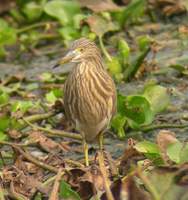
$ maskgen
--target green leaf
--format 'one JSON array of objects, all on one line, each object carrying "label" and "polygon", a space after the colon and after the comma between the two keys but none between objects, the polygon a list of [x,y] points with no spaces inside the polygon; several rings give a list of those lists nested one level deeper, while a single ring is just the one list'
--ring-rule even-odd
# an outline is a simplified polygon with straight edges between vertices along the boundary
[{"label": "green leaf", "polygon": [[9,95],[5,92],[0,90],[0,105],[3,104],[4,104],[8,103],[9,99]]},{"label": "green leaf", "polygon": [[74,14],[73,20],[74,28],[78,29],[82,28],[80,26],[81,21],[85,19],[86,17],[86,15],[82,14],[76,14],[75,16]]},{"label": "green leaf", "polygon": [[16,33],[15,29],[14,29],[8,25],[8,24],[5,20],[1,19],[0,20],[0,45],[6,45],[4,44],[8,45],[12,44],[16,42]]},{"label": "green leaf", "polygon": [[153,120],[154,116],[149,103],[147,99],[145,97],[136,95],[134,96],[128,96],[126,99],[124,110],[124,113],[127,118],[132,121],[138,125],[145,125],[150,124]]},{"label": "green leaf", "polygon": [[133,22],[138,21],[138,19],[142,16],[143,16],[145,10],[146,4],[145,6],[146,2],[145,0],[133,0],[127,5],[129,6],[123,7],[125,8],[120,11],[112,13],[112,14],[117,21],[118,21],[121,26],[122,26],[126,23],[129,22]]},{"label": "green leaf", "polygon": [[12,106],[11,111],[14,112],[18,111],[19,110],[23,113],[27,112],[30,108],[34,107],[34,103],[31,101],[17,101],[13,103]]},{"label": "green leaf", "polygon": [[44,7],[44,11],[49,15],[56,18],[57,19],[64,25],[68,25],[72,24],[73,26],[73,20],[75,15],[81,13],[79,3],[77,1],[69,0],[54,0],[47,2],[45,6]]},{"label": "green leaf", "polygon": [[[185,187],[185,185],[178,184],[176,180],[178,175],[177,176],[178,171],[173,170],[172,171],[170,167],[167,167],[163,168],[155,168],[154,170],[150,170],[147,172],[147,176],[145,177],[147,181],[144,182],[144,186],[147,188],[152,188],[150,191],[150,194],[154,194],[156,196],[155,197],[151,199],[160,200],[187,200],[188,198],[187,187]],[[152,190],[153,193],[151,193]]]},{"label": "green leaf", "polygon": [[6,131],[6,130],[9,126],[11,121],[10,117],[6,116],[7,115],[3,115],[1,116],[0,117],[0,131],[2,132]]},{"label": "green leaf", "polygon": [[0,131],[0,141],[5,141],[8,137],[5,133]]},{"label": "green leaf", "polygon": [[54,104],[57,99],[63,96],[63,94],[62,90],[58,89],[55,89],[46,94],[45,99],[46,97],[46,99],[49,103],[53,103]]},{"label": "green leaf", "polygon": [[129,65],[128,66],[125,70],[124,73],[124,79],[125,81],[129,80],[135,76],[138,71],[144,60],[148,54],[150,50],[150,47],[148,47],[148,48],[141,52],[133,62]]},{"label": "green leaf", "polygon": [[160,154],[160,151],[157,145],[158,144],[153,143],[149,141],[143,141],[138,143],[134,146],[136,149],[136,150],[142,153],[158,154]]},{"label": "green leaf", "polygon": [[59,195],[60,193],[60,198],[66,199],[77,200],[81,200],[81,199],[78,194],[79,193],[76,193],[73,189],[72,191],[71,186],[62,180],[60,184],[60,191]]},{"label": "green leaf", "polygon": [[151,106],[151,108],[154,114],[156,114],[164,110],[169,105],[170,99],[169,94],[168,96],[167,89],[165,87],[158,85],[147,85],[144,90],[143,95],[149,102]]},{"label": "green leaf", "polygon": [[176,63],[178,64],[171,64],[169,67],[174,69],[178,71],[180,73],[184,75],[188,75],[188,70],[185,64],[180,64]]},{"label": "green leaf", "polygon": [[137,38],[137,42],[139,46],[139,49],[142,51],[148,48],[152,40],[152,38],[151,37],[147,35],[142,35],[144,36],[140,36]]},{"label": "green leaf", "polygon": [[27,5],[26,3],[22,9],[22,11],[30,22],[38,20],[41,16],[43,11],[42,5],[39,4],[33,1],[30,1],[32,2],[28,2]]},{"label": "green leaf", "polygon": [[79,37],[80,36],[80,32],[77,31],[74,27],[70,26],[67,26],[60,28],[58,31],[64,40],[65,39],[66,41],[70,41],[75,39]]},{"label": "green leaf", "polygon": [[130,53],[130,49],[128,44],[124,39],[120,39],[118,43],[118,46],[119,54],[121,58],[122,61],[123,59],[123,63],[126,62],[128,62],[128,60]]},{"label": "green leaf", "polygon": [[42,200],[42,196],[41,193],[38,192],[34,199],[35,200]]},{"label": "green leaf", "polygon": [[113,56],[111,62],[110,60],[106,60],[106,63],[108,67],[108,69],[112,76],[118,81],[119,81],[123,78],[122,71],[122,67],[118,59],[114,57]]},{"label": "green leaf", "polygon": [[170,144],[167,148],[167,154],[171,160],[175,162],[176,163],[180,163],[180,153],[183,146],[181,142],[177,141],[179,142],[176,142],[172,144]]},{"label": "green leaf", "polygon": [[117,108],[118,114],[119,112],[122,116],[125,115],[125,104],[127,97],[123,95],[118,93],[117,98]]},{"label": "green leaf", "polygon": [[91,31],[95,33],[97,36],[101,37],[106,33],[111,31],[115,31],[119,30],[119,26],[115,22],[109,21],[102,17],[97,15],[93,15],[89,17],[88,17],[86,21],[87,21],[87,22],[90,27]]},{"label": "green leaf", "polygon": [[39,77],[42,82],[49,82],[52,78],[52,74],[48,72],[45,72],[41,74],[40,77]]},{"label": "green leaf", "polygon": [[155,165],[159,165],[164,164],[164,163],[161,157],[160,151],[158,145],[149,141],[144,141],[137,143],[134,147],[135,149],[141,153],[143,153],[150,161],[151,159],[154,164],[155,162]]},{"label": "green leaf", "polygon": [[51,92],[47,93],[45,97],[48,102],[51,103],[56,103],[54,102],[58,99],[57,98],[53,92],[54,91],[49,91]]},{"label": "green leaf", "polygon": [[126,123],[126,117],[119,114],[118,114],[115,116],[114,117],[111,123],[112,128],[116,131],[119,138],[124,138],[125,136],[125,132],[124,127]]},{"label": "green leaf", "polygon": [[183,147],[180,154],[180,163],[183,163],[188,162],[188,144],[186,143],[187,144],[183,144]]},{"label": "green leaf", "polygon": [[35,90],[39,88],[39,84],[37,83],[30,83],[26,85],[25,84],[25,89],[29,91],[31,91]]}]

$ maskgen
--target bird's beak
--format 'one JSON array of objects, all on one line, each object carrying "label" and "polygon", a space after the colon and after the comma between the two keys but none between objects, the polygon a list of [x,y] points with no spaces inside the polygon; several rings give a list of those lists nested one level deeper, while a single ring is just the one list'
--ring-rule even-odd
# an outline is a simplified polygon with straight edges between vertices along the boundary
[{"label": "bird's beak", "polygon": [[63,64],[70,62],[76,55],[77,54],[76,51],[69,51],[57,64],[52,67],[55,68]]}]

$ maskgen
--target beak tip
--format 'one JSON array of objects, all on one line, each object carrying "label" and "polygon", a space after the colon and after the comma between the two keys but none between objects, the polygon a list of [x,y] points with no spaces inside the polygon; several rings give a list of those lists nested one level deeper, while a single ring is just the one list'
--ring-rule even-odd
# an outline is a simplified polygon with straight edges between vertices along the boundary
[{"label": "beak tip", "polygon": [[59,64],[58,63],[54,65],[53,68],[53,69],[59,67]]}]

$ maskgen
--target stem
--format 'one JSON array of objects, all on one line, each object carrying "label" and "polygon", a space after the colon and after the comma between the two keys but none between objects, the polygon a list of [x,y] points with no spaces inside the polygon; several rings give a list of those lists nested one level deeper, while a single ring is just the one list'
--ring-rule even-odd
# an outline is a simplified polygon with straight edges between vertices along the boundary
[{"label": "stem", "polygon": [[58,169],[50,165],[46,164],[43,162],[35,158],[31,155],[30,154],[29,152],[25,151],[24,151],[16,144],[8,142],[2,141],[0,141],[0,144],[12,146],[14,148],[25,158],[29,161],[42,168],[50,171],[53,172],[57,173],[58,171]]},{"label": "stem", "polygon": [[149,179],[145,176],[144,176],[140,170],[137,171],[138,175],[144,184],[145,186],[151,194],[153,196],[153,200],[160,200],[161,199],[160,196],[156,190],[154,186],[153,188],[153,186]]},{"label": "stem", "polygon": [[110,188],[110,184],[107,174],[106,168],[104,163],[104,159],[103,152],[101,151],[99,151],[99,163],[100,171],[101,171],[104,183],[104,187],[106,192],[107,199],[110,200],[114,200],[114,198],[112,192]]},{"label": "stem", "polygon": [[58,38],[61,36],[57,34],[43,34],[39,36],[38,39],[38,40],[49,39],[53,39]]},{"label": "stem", "polygon": [[[46,186],[50,184],[55,180],[57,175],[53,176],[48,179],[43,183],[42,182],[42,186]],[[64,172],[63,171],[63,173],[64,173]]]},{"label": "stem", "polygon": [[112,59],[110,55],[107,51],[104,45],[102,38],[102,36],[99,36],[99,41],[101,49],[103,53],[106,57],[108,60],[108,61],[112,61]]},{"label": "stem", "polygon": [[46,26],[48,24],[58,24],[55,22],[40,22],[38,23],[32,24],[22,28],[18,29],[17,30],[18,35],[19,34],[30,30],[33,29],[38,28],[44,26]]},{"label": "stem", "polygon": [[145,58],[148,54],[150,50],[150,47],[149,47],[140,55],[139,56],[136,60],[135,64],[131,65],[125,70],[124,75],[124,79],[125,81],[129,80],[133,77],[134,77],[137,72],[142,64]]},{"label": "stem", "polygon": [[81,135],[76,134],[74,133],[62,131],[53,129],[50,129],[42,127],[32,124],[27,120],[24,118],[22,119],[30,126],[35,129],[43,131],[49,133],[49,134],[58,136],[63,137],[70,138],[78,140],[82,140],[82,139]]},{"label": "stem", "polygon": [[32,115],[24,118],[24,121],[23,119],[19,119],[18,121],[20,125],[19,129],[22,129],[26,127],[27,125],[28,124],[24,122],[26,121],[31,123],[42,120],[47,119],[55,115],[57,113],[51,112],[47,112],[49,113],[38,114]]},{"label": "stem", "polygon": [[56,176],[55,180],[51,193],[49,197],[49,200],[58,200],[59,199],[58,196],[58,192],[60,184],[61,178],[63,174],[62,172],[62,168],[61,167],[58,171],[57,175]]},{"label": "stem", "polygon": [[0,200],[5,200],[4,192],[2,187],[1,186],[0,184]]},{"label": "stem", "polygon": [[188,124],[167,124],[163,123],[165,124],[152,125],[146,126],[141,127],[141,130],[139,131],[146,132],[157,129],[168,128],[184,128],[188,127]]},{"label": "stem", "polygon": [[67,164],[75,166],[77,167],[84,168],[84,165],[77,161],[75,161],[68,159],[64,159],[65,163],[69,163]]}]

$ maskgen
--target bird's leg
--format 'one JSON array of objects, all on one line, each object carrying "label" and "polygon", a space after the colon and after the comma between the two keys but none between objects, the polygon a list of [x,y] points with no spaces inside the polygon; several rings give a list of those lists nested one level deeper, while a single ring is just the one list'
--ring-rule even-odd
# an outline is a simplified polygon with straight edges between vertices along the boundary
[{"label": "bird's leg", "polygon": [[99,148],[102,153],[103,149],[103,134],[102,131],[99,135],[99,139],[98,137],[99,141]]},{"label": "bird's leg", "polygon": [[86,167],[89,166],[89,162],[88,151],[88,145],[84,137],[83,140],[83,146],[85,159],[85,163]]}]

